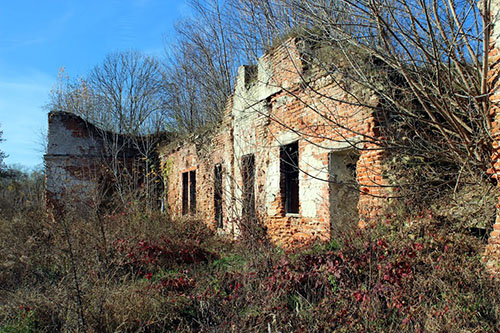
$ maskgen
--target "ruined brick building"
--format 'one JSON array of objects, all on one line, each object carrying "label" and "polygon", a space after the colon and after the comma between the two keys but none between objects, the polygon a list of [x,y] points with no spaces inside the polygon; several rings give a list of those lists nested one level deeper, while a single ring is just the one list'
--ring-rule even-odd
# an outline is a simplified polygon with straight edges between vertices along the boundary
[{"label": "ruined brick building", "polygon": [[[259,221],[273,241],[279,244],[288,244],[314,238],[328,238],[332,228],[348,225],[353,228],[363,216],[369,216],[380,206],[383,195],[381,171],[382,153],[367,138],[377,137],[377,122],[371,110],[340,103],[334,100],[345,100],[345,91],[319,73],[310,71],[302,62],[295,38],[261,57],[257,65],[240,67],[234,92],[228,103],[223,123],[210,138],[181,144],[165,145],[161,150],[162,164],[168,166],[168,202],[172,213],[179,216],[194,211],[223,233],[238,234],[242,225]],[[304,75],[308,77],[309,87],[302,85]],[[333,97],[320,99],[320,95]]]},{"label": "ruined brick building", "polygon": [[[291,40],[263,55],[255,66],[242,66],[239,70],[233,94],[228,101],[222,123],[209,133],[181,141],[165,141],[158,147],[165,187],[165,203],[173,216],[195,215],[206,221],[207,225],[223,234],[237,236],[247,224],[260,223],[275,244],[285,245],[316,238],[328,239],[332,230],[355,227],[377,214],[386,203],[389,193],[383,177],[384,152],[375,144],[380,134],[378,118],[373,109],[340,102],[348,100],[347,92],[326,76],[303,63],[296,39]],[[49,114],[49,145],[45,160],[47,171],[47,190],[53,202],[60,200],[68,187],[92,188],[95,184],[90,180],[81,177],[76,166],[86,164],[102,149],[98,140],[89,134],[88,125],[76,116],[61,112]],[[490,47],[490,85],[497,86],[500,67],[500,28],[495,27],[492,31],[492,41]],[[492,113],[495,119],[493,133],[498,154],[494,156],[493,177],[500,175],[500,145],[500,111],[498,104],[500,93],[494,89]],[[496,219],[487,252],[500,254],[500,219]],[[366,102],[375,105],[380,102],[373,96]],[[494,2],[491,13],[498,14],[498,5]]]},{"label": "ruined brick building", "polygon": [[51,112],[49,116],[49,127],[47,152],[44,157],[46,169],[46,196],[48,205],[59,210],[63,209],[66,204],[75,198],[80,198],[84,201],[92,196],[95,186],[96,174],[101,153],[103,149],[98,133],[99,129],[73,114],[62,112]]},{"label": "ruined brick building", "polygon": [[[380,208],[385,194],[380,186],[383,182],[381,174],[382,153],[370,139],[377,137],[377,122],[372,110],[337,102],[346,99],[346,92],[319,72],[312,71],[303,63],[294,38],[260,58],[257,65],[240,67],[234,92],[227,105],[223,122],[209,134],[183,141],[163,142],[158,149],[166,188],[165,192],[169,210],[173,216],[197,215],[222,233],[237,236],[243,226],[259,222],[273,241],[283,245],[315,238],[328,238],[331,230],[337,227],[353,227]],[[95,189],[97,177],[88,175],[97,169],[91,166],[96,157],[102,156],[104,150],[101,136],[95,134],[98,129],[74,115],[62,112],[54,112],[49,115],[48,149],[45,159],[47,171],[47,191],[53,206],[68,192],[86,194]],[[302,85],[304,75],[308,77],[309,87]],[[131,149],[128,157],[133,157],[134,153]]]}]

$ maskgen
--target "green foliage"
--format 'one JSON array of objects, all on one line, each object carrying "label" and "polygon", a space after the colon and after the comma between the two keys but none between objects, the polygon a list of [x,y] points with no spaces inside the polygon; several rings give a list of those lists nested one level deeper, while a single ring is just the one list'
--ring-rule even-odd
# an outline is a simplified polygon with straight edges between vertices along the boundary
[{"label": "green foliage", "polygon": [[0,325],[0,333],[29,333],[34,331],[34,312],[21,306],[17,315],[8,323],[4,326]]},{"label": "green foliage", "polygon": [[338,288],[338,283],[334,275],[329,274],[328,276],[328,280],[330,283],[331,288],[332,292],[334,295],[337,294]]},{"label": "green foliage", "polygon": [[42,207],[44,203],[44,172],[41,170],[26,171],[22,167],[16,166],[9,166],[3,170],[3,177],[0,177],[0,214],[5,215],[11,215],[19,211],[25,211],[29,209],[38,209]]},{"label": "green foliage", "polygon": [[243,256],[242,254],[238,253],[233,253],[221,258],[213,261],[212,266],[214,270],[231,271],[229,270],[237,271],[243,268],[247,261]]}]

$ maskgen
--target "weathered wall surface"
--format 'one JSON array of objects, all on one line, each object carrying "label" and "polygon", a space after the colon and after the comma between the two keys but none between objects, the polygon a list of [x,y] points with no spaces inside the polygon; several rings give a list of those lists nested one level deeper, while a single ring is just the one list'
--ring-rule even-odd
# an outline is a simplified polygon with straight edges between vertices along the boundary
[{"label": "weathered wall surface", "polygon": [[[232,167],[231,163],[232,149],[231,131],[226,120],[214,133],[208,133],[180,142],[176,142],[162,146],[159,151],[162,171],[164,179],[168,206],[168,210],[175,216],[183,216],[183,174],[195,171],[196,183],[196,210],[194,214],[205,221],[210,228],[216,229],[214,196],[215,166],[220,165],[222,176],[222,184],[223,200],[231,200],[231,173]],[[232,203],[228,201],[222,204],[223,223],[220,232],[235,235],[233,219]]]},{"label": "weathered wall surface", "polygon": [[75,201],[84,202],[89,199],[96,186],[96,163],[102,151],[102,143],[93,135],[89,125],[80,118],[72,114],[61,112],[53,112],[49,113],[48,140],[47,154],[44,156],[46,171],[46,185],[47,201],[48,207],[53,207],[61,210],[67,203]]},{"label": "weathered wall surface", "polygon": [[[106,196],[110,196],[113,190],[112,185],[115,180],[112,169],[116,170],[127,169],[122,175],[129,175],[130,184],[140,185],[145,173],[143,164],[137,163],[139,153],[129,137],[105,131],[87,122],[75,114],[64,112],[49,112],[48,143],[47,152],[44,158],[46,170],[46,195],[48,208],[53,208],[62,213],[67,208],[82,208],[86,205],[97,207],[105,202]],[[138,138],[133,142],[138,142],[142,138]],[[85,211],[80,209],[79,213]]]},{"label": "weathered wall surface", "polygon": [[[490,110],[492,122],[492,132],[494,153],[492,157],[492,176],[500,183],[500,91],[500,0],[491,0],[491,17],[493,25],[491,27],[488,65],[489,63],[488,81],[489,85],[492,90],[490,97],[491,106]],[[488,269],[495,272],[500,273],[500,266],[499,262],[500,258],[500,196],[497,208],[497,213],[496,220],[493,226],[493,230],[490,235],[488,244],[486,248],[485,257],[487,261]]]},{"label": "weathered wall surface", "polygon": [[[338,213],[331,203],[333,197],[331,192],[348,185],[339,183],[337,187],[330,186],[329,182],[344,178],[340,173],[337,178],[334,172],[345,173],[346,167],[339,167],[339,161],[328,161],[349,152],[357,156],[354,160],[356,184],[349,185],[360,186],[361,194],[358,205],[359,216],[354,217],[361,223],[376,214],[378,209],[383,206],[385,191],[378,185],[383,184],[381,173],[383,155],[370,142],[370,138],[377,136],[377,122],[371,110],[336,102],[347,98],[346,92],[319,73],[306,73],[295,39],[289,41],[261,58],[256,66],[242,66],[239,71],[232,102],[228,107],[225,126],[213,140],[202,149],[193,144],[185,145],[170,153],[166,149],[163,160],[171,160],[172,169],[169,173],[169,203],[173,213],[179,216],[182,212],[182,173],[197,169],[197,213],[208,221],[214,221],[213,180],[214,164],[222,163],[224,171],[224,226],[226,232],[238,233],[238,222],[249,213],[245,210],[249,189],[245,184],[248,172],[243,164],[251,156],[253,161],[254,177],[252,182],[256,217],[264,226],[273,242],[284,246],[314,238],[328,239]],[[283,163],[280,155],[283,146],[298,142],[298,212],[286,213]],[[304,87],[302,77],[308,75],[311,83],[309,87]]]},{"label": "weathered wall surface", "polygon": [[[233,109],[234,125],[235,166],[244,153],[256,153],[256,206],[272,240],[277,243],[284,244],[311,238],[328,238],[331,230],[328,158],[330,152],[353,150],[360,154],[357,166],[357,178],[363,192],[359,204],[362,219],[369,216],[377,204],[373,198],[366,194],[382,194],[372,181],[383,182],[378,173],[381,154],[376,151],[366,151],[360,141],[374,135],[376,123],[371,111],[334,101],[347,99],[346,92],[321,75],[310,79],[310,87],[303,88],[304,67],[295,40],[291,40],[260,59],[258,67],[258,78],[254,85],[244,84],[239,79],[235,92],[235,101]],[[298,141],[299,166],[299,214],[286,214],[284,200],[280,166],[280,147]],[[235,169],[235,180],[241,183],[241,175]],[[246,117],[238,118],[243,113]],[[246,146],[246,150],[238,149]],[[252,129],[251,133],[244,132]],[[326,98],[320,96],[331,96]]]},{"label": "weathered wall surface", "polygon": [[[242,232],[243,223],[260,223],[274,243],[286,246],[316,238],[328,239],[332,231],[342,227],[353,228],[377,214],[377,210],[382,207],[385,193],[379,185],[383,183],[381,172],[383,155],[370,140],[378,135],[376,118],[371,110],[338,102],[347,98],[346,92],[323,74],[311,71],[301,60],[300,45],[293,38],[262,57],[256,66],[242,66],[239,70],[234,93],[228,102],[223,123],[216,129],[180,142],[164,142],[159,151],[168,209],[175,216],[196,215],[219,232],[236,236]],[[60,208],[71,202],[89,202],[98,187],[102,162],[106,157],[105,137],[113,134],[104,132],[74,115],[62,112],[54,112],[49,115],[48,149],[45,159],[47,174],[47,196],[49,205]],[[298,163],[285,162],[284,153],[290,151]],[[134,158],[134,151],[129,151],[126,158]],[[308,78],[309,86],[304,84],[303,76]],[[344,206],[346,197],[353,201]],[[367,102],[376,104],[378,100],[374,99]]]},{"label": "weathered wall surface", "polygon": [[[337,102],[348,99],[346,93],[328,77],[316,72],[302,62],[300,48],[293,39],[261,57],[256,66],[242,66],[239,70],[235,91],[228,103],[223,124],[213,132],[175,144],[166,144],[159,150],[164,174],[169,209],[175,216],[183,215],[183,197],[192,193],[191,188],[183,194],[183,174],[195,172],[196,205],[192,212],[206,221],[209,227],[234,236],[238,235],[241,220],[248,211],[248,191],[252,192],[255,214],[267,230],[268,235],[276,244],[287,245],[313,238],[328,239],[332,231],[350,217],[343,215],[342,199],[357,200],[357,224],[361,225],[378,214],[384,206],[388,192],[384,187],[383,168],[384,154],[371,139],[379,136],[377,117],[368,109]],[[63,207],[68,201],[87,201],[97,186],[99,159],[103,157],[104,148],[95,128],[78,117],[65,112],[51,112],[49,116],[48,151],[45,156],[47,197],[48,204],[57,208]],[[493,178],[500,179],[500,0],[491,0],[492,25],[489,52],[488,82],[492,91],[490,95],[493,145],[494,151],[491,171]],[[298,212],[287,213],[285,207],[285,191],[281,152],[283,147],[296,142],[298,146]],[[500,273],[500,200],[497,207],[497,217],[485,251],[489,268]],[[216,169],[220,172],[222,224],[216,220]],[[253,168],[252,191],[248,189],[243,162],[251,158]],[[348,194],[349,186],[359,188],[359,196]],[[377,104],[378,100],[374,97],[365,103]],[[354,184],[345,184],[351,178],[356,178]],[[309,84],[304,84],[304,76]]]}]

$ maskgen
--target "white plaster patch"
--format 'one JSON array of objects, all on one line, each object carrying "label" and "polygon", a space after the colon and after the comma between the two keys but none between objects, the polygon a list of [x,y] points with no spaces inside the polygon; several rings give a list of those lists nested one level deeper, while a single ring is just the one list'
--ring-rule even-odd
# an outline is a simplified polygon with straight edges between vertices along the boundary
[{"label": "white plaster patch", "polygon": [[284,131],[279,134],[276,141],[278,146],[286,145],[298,140],[300,138],[298,134],[292,131]]},{"label": "white plaster patch", "polygon": [[[77,198],[85,198],[90,197],[97,187],[93,180],[97,177],[92,174],[91,170],[82,166],[79,160],[72,161],[66,157],[46,157],[46,169],[47,175],[46,186],[46,190],[54,194],[56,199],[65,199],[67,204],[74,201],[78,201]],[[68,168],[80,168],[79,172],[82,173],[82,178],[76,178],[68,170]],[[87,176],[90,179],[86,179]]]},{"label": "white plaster patch", "polygon": [[256,82],[247,88],[245,84],[245,78],[246,66],[240,66],[238,70],[238,75],[236,80],[236,84],[234,96],[234,101],[232,113],[235,117],[235,121],[248,109],[258,103],[265,100],[270,96],[275,94],[281,90],[281,87],[274,86],[269,84],[272,76],[272,72],[269,65],[267,57],[262,56],[258,61],[257,68],[258,72]]},{"label": "white plaster patch", "polygon": [[81,155],[96,154],[99,146],[94,138],[90,137],[82,137],[74,136],[73,130],[68,129],[58,116],[54,116],[51,125],[49,126],[47,154],[58,155]]},{"label": "white plaster patch", "polygon": [[[500,1],[498,0],[492,0],[491,3],[490,8],[492,17],[493,25],[493,29],[492,38],[496,43],[500,38]],[[482,4],[479,5],[482,7]],[[497,45],[498,48],[500,45]]]},{"label": "white plaster patch", "polygon": [[347,151],[351,150],[355,148],[362,149],[363,147],[361,142],[362,142],[363,137],[359,135],[344,141],[339,141],[327,140],[321,143],[321,148],[334,151]]},{"label": "white plaster patch", "polygon": [[328,173],[323,160],[316,156],[321,153],[326,151],[312,144],[305,144],[305,145],[299,154],[299,167],[301,171],[299,175],[299,197],[301,208],[301,215],[304,217],[317,217],[317,213],[318,207],[323,201],[328,199],[322,197],[322,195],[328,187],[327,179]]},{"label": "white plaster patch", "polygon": [[292,102],[293,102],[294,98],[291,96],[287,95],[283,95],[283,96],[276,98],[274,107],[280,107],[284,105],[286,105]]},{"label": "white plaster patch", "polygon": [[272,208],[272,204],[277,198],[280,194],[280,167],[279,148],[270,148],[269,151],[269,161],[266,172],[266,176],[265,189],[266,199],[265,201],[267,209],[267,214],[270,216],[274,216],[278,214],[277,210]]}]

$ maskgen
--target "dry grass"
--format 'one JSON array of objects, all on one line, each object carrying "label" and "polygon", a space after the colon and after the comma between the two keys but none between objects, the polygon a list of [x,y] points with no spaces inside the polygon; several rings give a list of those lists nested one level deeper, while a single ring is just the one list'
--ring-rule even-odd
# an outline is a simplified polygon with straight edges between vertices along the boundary
[{"label": "dry grass", "polygon": [[294,252],[287,252],[265,245],[250,247],[242,243],[231,243],[214,235],[202,222],[193,220],[172,221],[162,214],[144,214],[138,208],[117,214],[84,220],[69,216],[64,220],[52,221],[39,211],[26,211],[11,218],[0,218],[0,332],[47,331],[95,331],[100,332],[133,331],[151,332],[160,331],[282,331],[425,331],[440,332],[463,331],[477,332],[498,330],[500,298],[498,282],[487,275],[481,262],[484,241],[464,231],[448,217],[438,217],[431,211],[395,213],[389,215],[375,227],[363,231],[341,236],[327,244],[319,243]]}]

